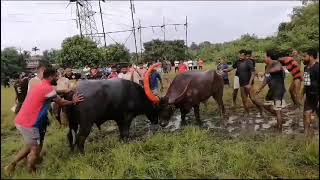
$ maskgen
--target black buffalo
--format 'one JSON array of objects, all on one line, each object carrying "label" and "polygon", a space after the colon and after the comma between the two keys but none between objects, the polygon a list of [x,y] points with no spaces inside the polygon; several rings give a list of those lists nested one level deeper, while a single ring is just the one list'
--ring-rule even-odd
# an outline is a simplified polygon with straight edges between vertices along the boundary
[{"label": "black buffalo", "polygon": [[[158,123],[157,109],[147,97],[143,88],[139,85],[131,81],[120,79],[113,80],[86,80],[80,81],[76,88],[75,92],[83,94],[85,100],[79,104],[66,107],[65,111],[69,122],[69,129],[68,138],[71,150],[73,150],[76,143],[81,153],[84,153],[84,143],[91,130],[93,125],[96,124],[100,129],[100,125],[108,120],[115,120],[118,126],[120,133],[120,138],[125,139],[129,137],[129,130],[132,120],[138,115],[145,114],[152,124],[154,125]],[[73,92],[66,96],[66,99],[71,100]]]}]

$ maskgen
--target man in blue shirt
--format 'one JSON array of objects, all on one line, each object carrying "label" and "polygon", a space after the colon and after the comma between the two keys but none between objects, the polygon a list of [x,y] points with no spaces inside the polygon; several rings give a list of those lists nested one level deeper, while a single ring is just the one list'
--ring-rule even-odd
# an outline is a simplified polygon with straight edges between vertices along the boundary
[{"label": "man in blue shirt", "polygon": [[[222,59],[217,67],[217,71],[218,70],[222,71],[229,68],[228,64],[227,64],[226,60],[223,59],[223,61]],[[229,86],[230,87],[229,79],[228,76],[228,72],[223,72],[223,75],[222,75],[224,82],[224,84]]]},{"label": "man in blue shirt", "polygon": [[158,80],[159,80],[161,87],[161,91],[163,90],[163,86],[161,77],[159,73],[155,70],[153,70],[153,71],[150,78],[150,87],[154,95],[158,96],[160,95],[159,90]]}]

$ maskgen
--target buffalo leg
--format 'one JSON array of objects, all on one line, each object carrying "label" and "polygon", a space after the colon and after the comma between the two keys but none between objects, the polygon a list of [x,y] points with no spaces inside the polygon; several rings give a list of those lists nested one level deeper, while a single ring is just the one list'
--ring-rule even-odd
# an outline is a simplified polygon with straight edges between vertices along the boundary
[{"label": "buffalo leg", "polygon": [[186,121],[185,118],[186,120],[186,115],[188,112],[189,111],[183,108],[180,108],[181,116],[181,126],[183,126],[187,125]]},{"label": "buffalo leg", "polygon": [[130,127],[133,117],[132,115],[125,115],[122,122],[121,120],[116,121],[120,132],[120,139],[125,140],[125,141],[128,140],[129,136],[129,131]]},{"label": "buffalo leg", "polygon": [[203,125],[202,124],[201,120],[200,119],[199,105],[197,105],[192,108],[194,108],[194,112],[196,120],[199,126]]},{"label": "buffalo leg", "polygon": [[84,144],[86,139],[90,133],[92,126],[92,124],[89,125],[89,124],[86,126],[80,126],[80,129],[78,134],[77,135],[76,142],[77,140],[77,145],[79,149],[79,150],[83,155],[84,153]]},{"label": "buffalo leg", "polygon": [[221,93],[217,94],[216,93],[213,97],[218,104],[220,111],[220,115],[222,118],[224,113],[225,115],[225,109],[224,104],[222,98],[223,90]]},{"label": "buffalo leg", "polygon": [[119,121],[117,121],[117,123],[120,133],[120,139],[126,141],[128,140],[129,136],[129,132],[130,124],[122,123]]},{"label": "buffalo leg", "polygon": [[70,125],[69,131],[67,135],[69,143],[69,145],[72,152],[74,150],[74,146],[76,142],[76,135],[78,131],[78,127],[77,125],[73,125],[75,126]]}]

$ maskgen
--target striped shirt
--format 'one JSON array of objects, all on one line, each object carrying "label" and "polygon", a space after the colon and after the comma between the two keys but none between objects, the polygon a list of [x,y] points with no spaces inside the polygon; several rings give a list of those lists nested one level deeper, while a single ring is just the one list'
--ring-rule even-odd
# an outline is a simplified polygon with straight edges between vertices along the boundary
[{"label": "striped shirt", "polygon": [[286,57],[281,60],[280,61],[283,66],[286,66],[286,68],[292,75],[294,79],[302,79],[302,72],[301,72],[299,63],[295,60],[294,59],[293,57]]}]

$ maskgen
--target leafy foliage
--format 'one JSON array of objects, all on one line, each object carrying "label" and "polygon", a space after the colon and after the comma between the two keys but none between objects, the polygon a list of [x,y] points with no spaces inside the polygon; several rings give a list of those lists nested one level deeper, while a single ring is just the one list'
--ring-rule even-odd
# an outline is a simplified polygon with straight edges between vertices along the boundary
[{"label": "leafy foliage", "polygon": [[112,44],[106,47],[99,48],[95,42],[88,38],[82,38],[78,35],[65,39],[62,44],[62,48],[61,52],[59,56],[61,67],[76,67],[74,68],[84,67],[85,65],[96,66],[101,66],[105,65],[109,62],[118,62],[123,61],[128,62],[130,58],[129,51],[124,45],[120,44]]},{"label": "leafy foliage", "polygon": [[109,62],[109,63],[120,62],[127,62],[130,60],[130,56],[129,51],[123,44],[111,44],[105,48],[101,48],[100,50],[102,55],[103,62],[100,64],[104,65]]},{"label": "leafy foliage", "polygon": [[98,47],[97,48],[97,44],[88,38],[82,38],[78,35],[71,37],[65,39],[62,43],[62,48],[60,56],[60,64],[64,67],[75,67],[77,68],[82,67],[86,65],[90,65],[93,66],[99,64],[99,61],[101,61],[101,54]]},{"label": "leafy foliage", "polygon": [[144,50],[145,48],[144,55],[144,61],[151,62],[149,61],[166,60],[172,61],[177,60],[181,60],[186,58],[186,48],[185,44],[183,40],[164,41],[158,40],[160,39],[156,39],[151,41],[144,43]]},{"label": "leafy foliage", "polygon": [[224,58],[232,62],[236,60],[238,56],[238,51],[241,49],[248,49],[253,50],[255,54],[259,56],[258,61],[262,61],[263,56],[265,49],[272,47],[278,48],[281,51],[290,51],[294,49],[299,51],[303,51],[308,48],[312,48],[319,49],[319,2],[310,2],[303,6],[294,8],[291,15],[291,22],[283,22],[279,24],[278,29],[278,33],[274,36],[261,39],[254,35],[246,34],[239,39],[229,42],[212,44],[207,41],[201,43],[197,46],[201,49],[194,52],[194,48],[196,45],[192,44],[193,47],[189,47],[192,52],[197,54],[196,57],[202,58],[208,61],[217,61],[221,58]]},{"label": "leafy foliage", "polygon": [[49,49],[51,50],[47,50],[43,51],[42,61],[43,59],[43,61],[48,63],[50,64],[54,64],[59,62],[59,59],[60,51],[55,49]]},{"label": "leafy foliage", "polygon": [[19,54],[15,47],[9,47],[7,48],[3,48],[5,49],[1,50],[1,76],[2,78],[5,76],[13,77],[17,73],[19,73],[23,71],[25,67],[25,57],[27,57],[27,54]]}]

